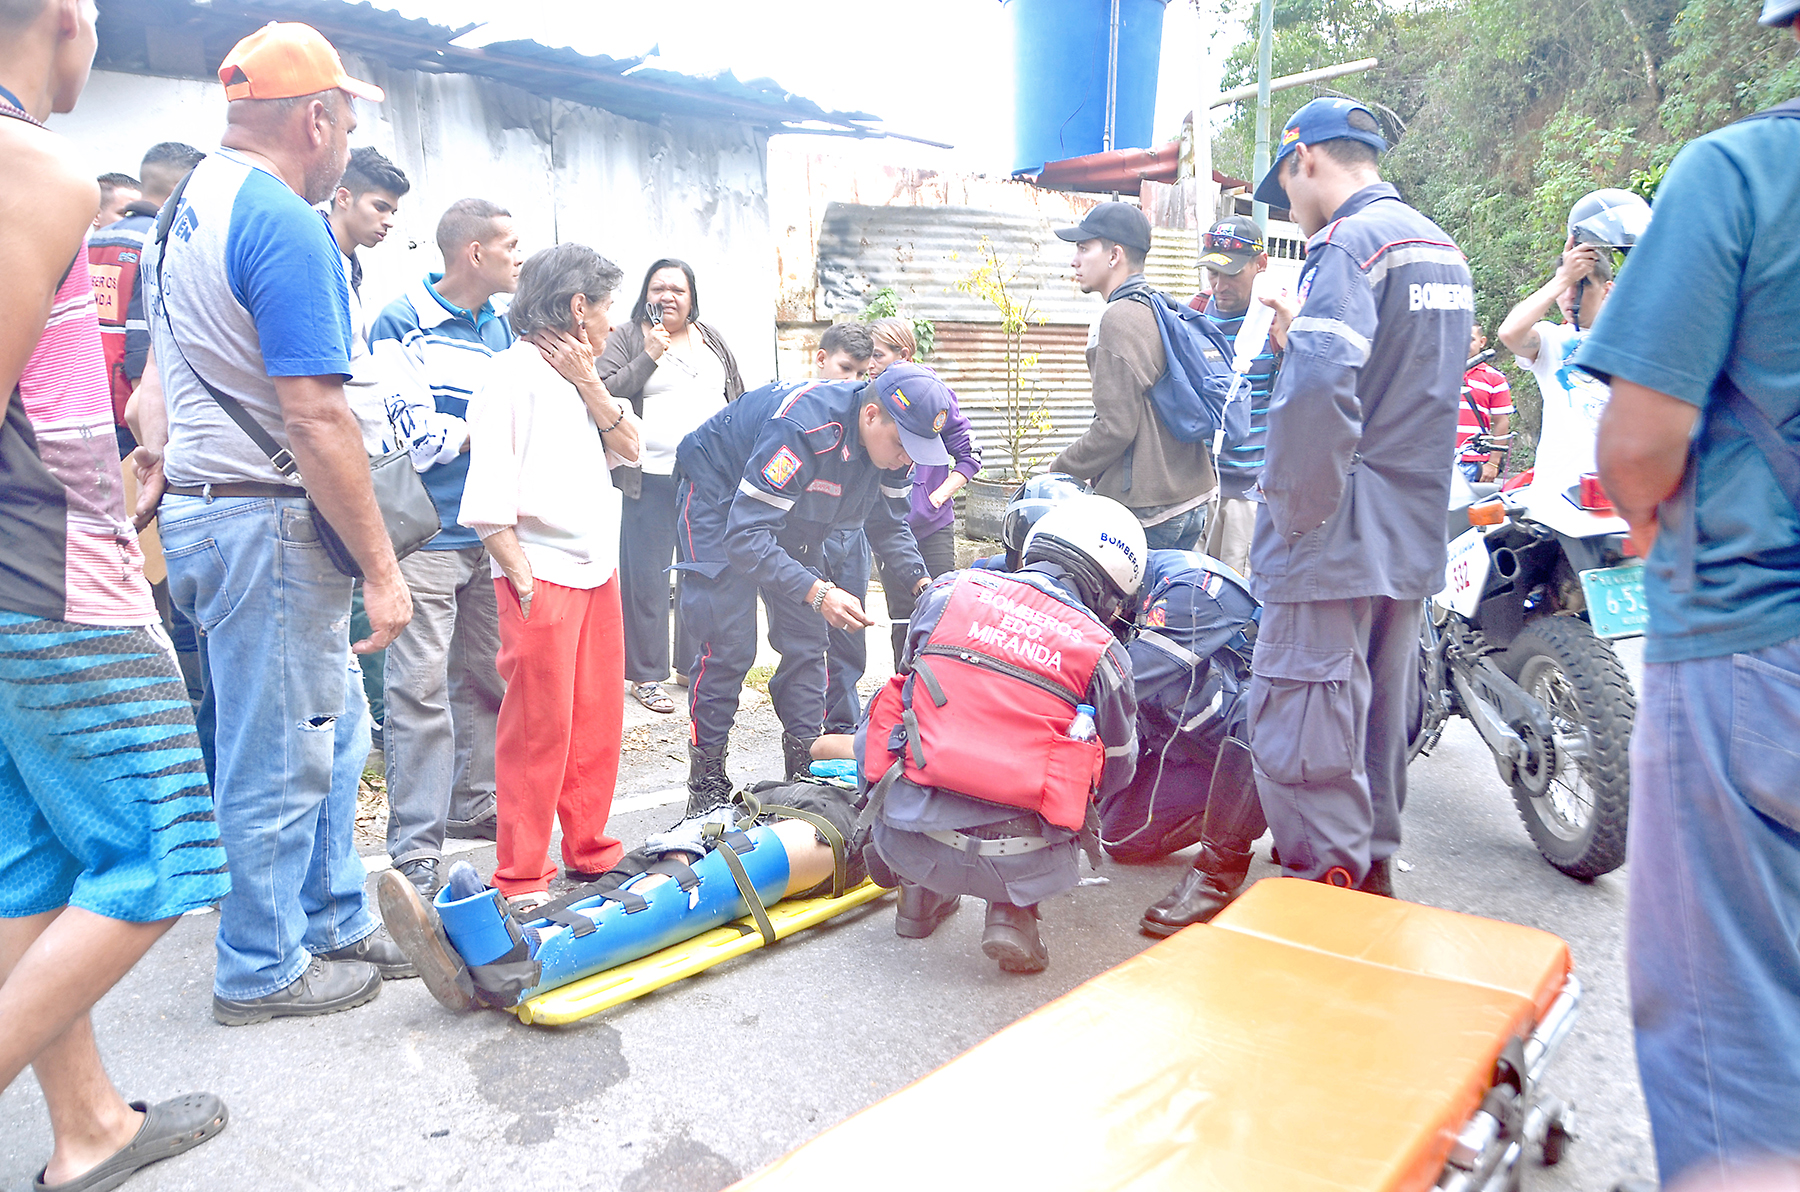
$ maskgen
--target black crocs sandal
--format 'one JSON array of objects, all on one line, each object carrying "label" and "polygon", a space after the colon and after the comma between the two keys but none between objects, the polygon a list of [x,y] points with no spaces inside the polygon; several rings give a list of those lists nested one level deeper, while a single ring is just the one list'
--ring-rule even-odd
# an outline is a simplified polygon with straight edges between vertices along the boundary
[{"label": "black crocs sandal", "polygon": [[77,1179],[55,1185],[44,1184],[42,1168],[29,1186],[36,1192],[104,1192],[118,1187],[143,1167],[184,1152],[217,1135],[226,1127],[229,1114],[223,1101],[212,1093],[190,1093],[152,1106],[135,1100],[130,1107],[144,1113],[146,1118],[131,1143]]}]

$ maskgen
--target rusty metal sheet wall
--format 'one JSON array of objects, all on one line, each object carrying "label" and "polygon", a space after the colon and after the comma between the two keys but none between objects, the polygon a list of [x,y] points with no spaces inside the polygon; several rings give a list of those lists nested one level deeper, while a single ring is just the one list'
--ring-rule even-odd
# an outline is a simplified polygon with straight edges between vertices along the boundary
[{"label": "rusty metal sheet wall", "polygon": [[[971,421],[974,440],[984,451],[984,478],[996,478],[1009,467],[1004,430],[1005,357],[1003,335],[995,323],[941,322],[937,324],[937,349],[928,362],[957,394],[962,412]],[[1029,330],[1024,350],[1040,354],[1037,366],[1026,374],[1026,382],[1046,401],[1054,430],[1043,442],[1032,448],[1026,470],[1033,471],[1081,433],[1092,420],[1091,388],[1084,355],[1088,331],[1087,325],[1051,324]]]},{"label": "rusty metal sheet wall", "polygon": [[953,287],[978,264],[977,248],[984,235],[1010,271],[1017,266],[1016,288],[1031,297],[1036,311],[1051,323],[1087,323],[1100,300],[1081,293],[1069,276],[1072,246],[1056,238],[1048,221],[972,207],[866,206],[832,202],[824,213],[819,240],[817,318],[860,313],[874,289],[892,285],[909,315],[938,321],[969,322],[999,321],[993,306]]}]

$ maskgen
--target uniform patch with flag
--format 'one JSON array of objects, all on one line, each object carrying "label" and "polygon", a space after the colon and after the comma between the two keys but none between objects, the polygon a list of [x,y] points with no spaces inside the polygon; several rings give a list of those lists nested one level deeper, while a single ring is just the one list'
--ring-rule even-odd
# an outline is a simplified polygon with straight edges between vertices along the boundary
[{"label": "uniform patch with flag", "polygon": [[778,489],[783,488],[801,468],[801,460],[784,444],[768,461],[762,469],[762,475],[772,486]]}]

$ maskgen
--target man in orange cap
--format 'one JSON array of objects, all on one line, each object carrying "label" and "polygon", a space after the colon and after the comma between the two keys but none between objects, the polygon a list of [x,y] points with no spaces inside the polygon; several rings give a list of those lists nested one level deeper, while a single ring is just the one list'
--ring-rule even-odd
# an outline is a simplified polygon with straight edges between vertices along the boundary
[{"label": "man in orange cap", "polygon": [[385,647],[411,618],[411,601],[374,497],[361,436],[344,394],[352,336],[346,277],[327,226],[309,205],[331,196],[348,160],[347,137],[358,124],[351,98],[380,101],[381,89],[348,76],[334,48],[303,23],[271,23],[235,45],[218,70],[229,104],[223,146],[190,173],[147,245],[143,271],[160,389],[138,406],[147,490],[166,484],[160,515],[172,600],[207,633],[209,672],[218,697],[216,812],[232,879],[217,934],[214,1017],[226,1026],[348,1009],[376,997],[382,979],[415,974],[363,900],[364,871],[352,841],[358,783],[370,736],[366,705],[346,644],[352,585],[321,549],[319,519],[326,520],[359,562],[372,634],[353,647],[360,654]]}]

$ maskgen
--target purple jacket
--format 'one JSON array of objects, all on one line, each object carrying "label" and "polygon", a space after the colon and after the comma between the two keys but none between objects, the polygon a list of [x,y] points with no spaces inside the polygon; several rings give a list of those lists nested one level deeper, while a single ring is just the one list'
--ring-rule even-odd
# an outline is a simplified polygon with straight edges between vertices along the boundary
[{"label": "purple jacket", "polygon": [[954,465],[916,465],[913,471],[907,520],[917,541],[951,524],[955,513],[950,501],[934,509],[928,498],[955,470],[972,479],[981,468],[982,453],[970,438],[970,426],[952,391],[947,421],[940,435],[944,445],[955,461]]}]

